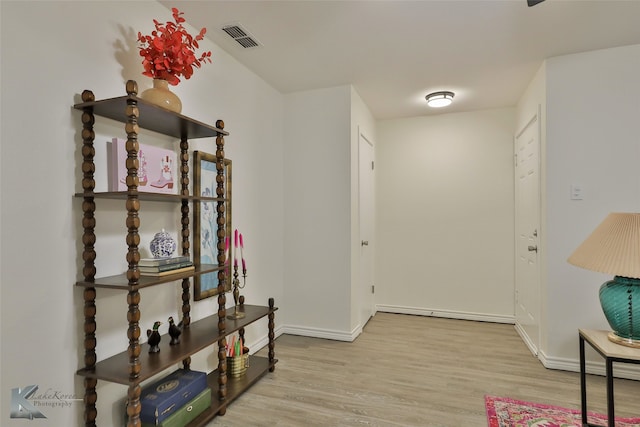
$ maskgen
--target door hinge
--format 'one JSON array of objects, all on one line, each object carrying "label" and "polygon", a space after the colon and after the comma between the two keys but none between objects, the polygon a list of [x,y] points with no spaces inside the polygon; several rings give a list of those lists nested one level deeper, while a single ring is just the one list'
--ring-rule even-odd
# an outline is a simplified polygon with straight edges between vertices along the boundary
[{"label": "door hinge", "polygon": [[375,285],[372,285],[371,288],[371,293],[374,294],[375,292]]},{"label": "door hinge", "polygon": [[372,161],[371,164],[371,169],[374,170],[374,161]]}]

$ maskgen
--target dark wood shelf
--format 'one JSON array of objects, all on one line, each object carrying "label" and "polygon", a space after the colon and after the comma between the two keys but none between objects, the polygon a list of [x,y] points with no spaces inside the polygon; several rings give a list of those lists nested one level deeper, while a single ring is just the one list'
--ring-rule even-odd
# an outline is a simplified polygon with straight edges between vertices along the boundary
[{"label": "dark wood shelf", "polygon": [[[224,198],[218,198],[201,196],[173,194],[156,193],[137,191],[138,200],[147,201],[176,202],[180,202],[184,200],[200,202],[216,202],[221,201],[228,202],[228,200]],[[110,192],[99,192],[75,193],[73,197],[84,198],[84,197],[91,198],[106,199],[127,200],[129,193],[126,191],[112,191]]]},{"label": "dark wood shelf", "polygon": [[[122,200],[127,218],[126,226],[127,260],[138,259],[140,201],[167,202],[182,205],[180,222],[183,249],[186,253],[191,245],[189,224],[194,223],[194,234],[200,234],[200,228],[197,224],[199,202],[217,203],[216,223],[226,227],[227,216],[232,214],[226,205],[231,201],[227,181],[218,182],[215,194],[226,197],[206,197],[190,194],[189,165],[192,159],[189,140],[199,138],[215,138],[215,160],[217,165],[225,162],[224,137],[230,134],[224,130],[224,122],[220,119],[212,126],[152,104],[138,97],[137,83],[130,79],[125,85],[127,96],[97,100],[91,90],[82,91],[82,101],[72,107],[81,111],[82,139],[81,192],[76,192],[74,196],[82,199],[82,279],[76,282],[76,286],[84,288],[84,367],[78,370],[77,374],[84,377],[84,419],[87,426],[96,426],[97,379],[127,386],[127,401],[131,410],[127,417],[127,427],[139,426],[141,383],[177,365],[187,369],[191,368],[191,356],[205,349],[212,352],[219,342],[235,332],[244,340],[245,327],[260,319],[267,320],[268,340],[268,358],[250,356],[250,364],[244,376],[219,378],[226,365],[224,350],[216,351],[218,359],[217,369],[208,375],[208,384],[212,391],[212,405],[188,427],[203,427],[214,417],[225,413],[228,405],[266,373],[275,369],[275,300],[268,298],[268,306],[240,305],[240,311],[245,313],[245,317],[235,320],[226,318],[235,308],[226,309],[226,297],[219,293],[210,316],[193,322],[181,333],[179,345],[171,346],[169,333],[162,335],[158,353],[149,354],[149,343],[140,343],[144,338],[143,332],[157,319],[141,319],[140,310],[141,288],[182,281],[181,305],[182,319],[191,319],[191,284],[189,278],[221,271],[226,265],[209,264],[196,266],[195,270],[160,277],[140,276],[136,284],[130,284],[126,272],[117,275],[95,278],[96,206],[95,199]],[[178,185],[181,194],[165,194],[140,191],[140,187],[126,191],[95,192],[95,169],[94,124],[97,116],[123,123],[128,142],[137,141],[140,128],[180,139],[179,170],[180,181]],[[93,288],[127,291],[128,347],[124,350],[97,363],[96,293]],[[226,259],[223,241],[225,233],[217,232],[217,260]],[[137,176],[139,164],[136,162],[127,161],[127,176]],[[135,156],[135,146],[128,145],[127,156]],[[130,378],[130,373],[137,373],[135,378]],[[193,202],[193,211],[187,204]]]},{"label": "dark wood shelf", "polygon": [[138,97],[128,95],[119,97],[80,103],[74,105],[74,109],[83,110],[87,108],[92,108],[94,114],[121,122],[126,124],[127,118],[125,114],[128,99],[136,99],[139,112],[138,123],[139,127],[177,138],[187,138],[191,139],[213,137],[220,135],[229,135],[226,131],[154,105]]},{"label": "dark wood shelf", "polygon": [[[128,385],[146,380],[188,357],[215,343],[224,336],[236,331],[276,311],[277,307],[271,309],[267,306],[261,306],[245,305],[243,310],[246,316],[244,318],[226,322],[227,328],[221,336],[218,332],[218,314],[210,316],[192,323],[189,328],[185,329],[180,337],[181,343],[173,346],[169,345],[170,339],[168,334],[162,335],[159,353],[149,354],[149,347],[147,343],[141,344],[140,363],[141,368],[139,377],[134,381],[130,381],[128,374],[129,356],[127,350],[97,363],[94,369],[80,369],[77,374],[83,376]],[[217,387],[214,394],[217,398]]]},{"label": "dark wood shelf", "polygon": [[133,290],[161,284],[175,281],[194,276],[218,271],[224,268],[216,264],[204,264],[195,267],[195,270],[186,272],[168,275],[160,277],[146,276],[140,276],[138,285],[134,286],[130,286],[125,273],[117,275],[98,278],[95,279],[95,282],[81,281],[76,282],[76,286],[101,288],[117,290]]},{"label": "dark wood shelf", "polygon": [[250,356],[249,361],[250,364],[245,375],[238,377],[227,376],[227,393],[226,398],[223,402],[218,399],[218,371],[217,369],[208,375],[207,379],[209,386],[212,390],[212,405],[185,427],[204,427],[212,419],[217,416],[220,411],[228,406],[238,397],[258,381],[261,377],[274,368],[278,361],[276,358],[271,364],[267,358],[254,356]]}]

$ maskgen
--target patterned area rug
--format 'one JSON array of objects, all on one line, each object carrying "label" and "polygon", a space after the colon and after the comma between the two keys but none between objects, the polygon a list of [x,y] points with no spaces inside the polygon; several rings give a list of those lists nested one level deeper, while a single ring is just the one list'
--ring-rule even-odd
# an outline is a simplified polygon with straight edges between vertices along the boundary
[{"label": "patterned area rug", "polygon": [[[555,406],[533,403],[506,398],[486,396],[485,403],[488,422],[488,427],[581,427],[581,411],[577,409],[569,409]],[[640,418],[616,418],[616,427],[640,427]],[[588,412],[588,422],[595,425],[606,426],[608,421],[606,415]]]}]

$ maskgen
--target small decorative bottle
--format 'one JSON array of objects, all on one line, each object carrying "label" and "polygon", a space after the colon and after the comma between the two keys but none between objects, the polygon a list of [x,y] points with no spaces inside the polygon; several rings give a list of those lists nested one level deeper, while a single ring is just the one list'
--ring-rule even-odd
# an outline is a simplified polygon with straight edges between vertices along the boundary
[{"label": "small decorative bottle", "polygon": [[155,258],[160,258],[169,257],[175,252],[177,245],[174,239],[168,233],[167,234],[163,228],[162,231],[156,234],[150,244],[150,248],[151,252]]}]

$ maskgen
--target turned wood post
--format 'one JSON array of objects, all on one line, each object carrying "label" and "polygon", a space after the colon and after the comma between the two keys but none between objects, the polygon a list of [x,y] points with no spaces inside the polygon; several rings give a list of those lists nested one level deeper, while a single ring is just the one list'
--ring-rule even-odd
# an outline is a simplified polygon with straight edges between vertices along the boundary
[{"label": "turned wood post", "polygon": [[141,346],[139,342],[140,334],[140,312],[139,308],[140,296],[139,291],[134,287],[138,285],[140,274],[138,267],[140,256],[138,249],[140,241],[139,230],[140,222],[138,213],[140,206],[138,196],[138,169],[139,165],[138,156],[139,147],[138,140],[139,127],[138,123],[139,111],[136,98],[138,90],[137,83],[130,79],[126,84],[126,90],[128,95],[126,111],[127,120],[125,126],[127,137],[126,147],[127,153],[126,165],[127,169],[126,183],[128,188],[126,201],[127,217],[126,221],[127,231],[126,241],[128,248],[126,259],[128,263],[127,277],[130,288],[127,297],[128,308],[127,317],[129,326],[127,333],[129,341],[128,351],[129,363],[129,380],[127,412],[128,418],[127,427],[141,427],[141,422],[139,417],[141,408],[140,398],[141,390],[138,380],[141,368],[139,357],[141,350]]},{"label": "turned wood post", "polygon": [[[245,335],[245,328],[243,327],[244,328],[240,328],[238,332],[239,336],[243,343],[243,346],[246,346]],[[239,302],[239,306],[243,308],[244,307],[245,297],[242,295],[240,295],[238,300]],[[243,349],[241,349],[241,354],[243,354]]]},{"label": "turned wood post", "polygon": [[[82,224],[83,228],[83,274],[85,282],[94,282],[96,273],[95,262],[96,257],[95,246],[96,239],[95,230],[96,223],[95,218],[95,212],[96,208],[93,193],[95,186],[95,181],[94,177],[95,167],[94,159],[95,155],[94,141],[95,135],[93,128],[95,121],[92,107],[83,108],[81,119],[83,125],[82,136],[83,143],[82,152],[83,159],[82,168],[83,175],[82,182],[84,197],[82,206],[83,212]],[[83,292],[84,304],[84,347],[85,351],[84,362],[86,369],[94,369],[96,362],[96,307],[95,302],[97,290],[93,287],[86,287]],[[84,415],[85,427],[96,427],[97,408],[96,410],[97,395],[96,391],[97,379],[85,377],[84,381],[85,393],[84,401],[85,407]],[[86,89],[82,94],[82,102],[90,102],[95,100],[94,93]]]},{"label": "turned wood post", "polygon": [[[226,341],[225,333],[226,329],[226,296],[225,292],[226,276],[226,269],[222,268],[217,272],[218,282],[218,324],[219,336],[223,338],[218,340],[218,399],[223,402],[226,398],[227,390],[226,386],[227,382]],[[224,183],[225,179],[224,174],[224,136],[218,132],[216,139],[216,197],[220,199],[217,203],[217,234],[218,264],[223,266],[226,260],[225,247],[225,205],[224,201],[225,193]],[[216,127],[221,130],[225,129],[223,120],[216,120]],[[219,410],[220,415],[226,414],[226,405]]]},{"label": "turned wood post", "polygon": [[[180,194],[185,197],[189,196],[189,152],[188,154],[189,144],[186,136],[182,136],[180,143]],[[182,247],[182,255],[186,256],[190,256],[190,232],[189,228],[190,222],[190,217],[189,202],[187,198],[181,200],[181,225]],[[190,316],[190,286],[191,282],[189,278],[182,279],[182,322],[184,330],[189,328],[191,319]],[[183,360],[183,369],[190,369],[191,357],[188,357]]]},{"label": "turned wood post", "polygon": [[275,319],[274,304],[274,298],[269,298],[268,303],[270,310],[268,316],[268,358],[270,366],[269,371],[274,373],[275,367],[275,337],[274,328],[275,324],[274,319]]}]

